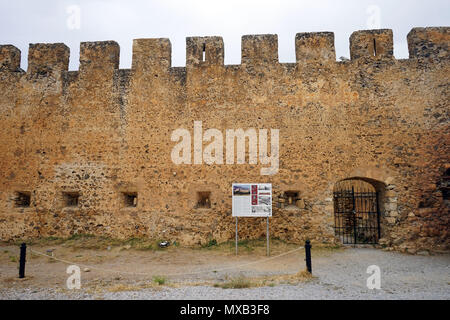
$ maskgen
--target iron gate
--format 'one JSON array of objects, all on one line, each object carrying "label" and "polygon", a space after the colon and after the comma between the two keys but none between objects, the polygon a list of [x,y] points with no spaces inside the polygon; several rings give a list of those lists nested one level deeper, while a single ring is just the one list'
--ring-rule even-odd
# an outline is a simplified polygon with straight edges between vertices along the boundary
[{"label": "iron gate", "polygon": [[338,183],[334,191],[334,206],[335,228],[335,233],[341,240],[345,244],[377,244],[380,237],[380,217],[378,203],[378,193],[371,184],[361,180],[345,180]]}]

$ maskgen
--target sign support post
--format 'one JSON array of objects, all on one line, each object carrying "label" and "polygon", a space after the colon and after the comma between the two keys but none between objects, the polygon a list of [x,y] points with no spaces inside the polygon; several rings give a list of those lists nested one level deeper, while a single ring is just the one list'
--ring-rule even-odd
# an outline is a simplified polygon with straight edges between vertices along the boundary
[{"label": "sign support post", "polygon": [[238,255],[238,217],[236,217],[236,226],[235,237],[235,241],[236,255]]},{"label": "sign support post", "polygon": [[267,230],[266,234],[267,238],[267,256],[270,256],[269,240],[269,217],[267,217]]}]

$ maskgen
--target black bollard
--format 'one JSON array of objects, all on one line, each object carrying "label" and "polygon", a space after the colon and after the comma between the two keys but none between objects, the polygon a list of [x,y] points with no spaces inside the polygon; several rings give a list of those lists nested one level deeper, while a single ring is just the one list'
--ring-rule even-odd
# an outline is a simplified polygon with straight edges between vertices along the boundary
[{"label": "black bollard", "polygon": [[312,273],[311,253],[311,247],[312,247],[309,240],[306,240],[305,247],[305,253],[306,267],[308,272],[311,273]]},{"label": "black bollard", "polygon": [[25,276],[25,271],[26,253],[26,244],[24,243],[22,243],[20,247],[20,252],[19,271],[19,278],[24,278]]}]

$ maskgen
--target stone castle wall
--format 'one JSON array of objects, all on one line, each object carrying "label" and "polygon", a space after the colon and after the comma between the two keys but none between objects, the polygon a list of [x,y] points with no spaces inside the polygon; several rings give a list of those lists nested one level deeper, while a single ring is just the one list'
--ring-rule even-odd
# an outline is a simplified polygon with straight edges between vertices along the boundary
[{"label": "stone castle wall", "polygon": [[[167,39],[136,39],[133,43],[133,59],[131,70],[119,69],[119,46],[115,41],[81,43],[79,71],[68,71],[69,48],[63,44],[30,44],[27,72],[20,69],[20,50],[10,45],[0,47],[0,240],[89,233],[117,237],[145,237],[177,240],[186,245],[204,243],[211,239],[226,241],[234,238],[234,221],[231,215],[231,182],[267,182],[273,184],[273,216],[271,220],[271,236],[298,243],[308,238],[318,242],[333,243],[340,240],[334,237],[333,189],[336,183],[346,178],[360,178],[370,182],[380,194],[382,245],[413,252],[422,249],[449,250],[449,217],[448,180],[450,164],[449,95],[449,58],[450,28],[415,28],[408,35],[410,59],[396,60],[393,55],[393,36],[391,30],[356,31],[350,38],[351,61],[336,62],[333,32],[300,33],[295,36],[296,63],[279,63],[277,35],[243,36],[242,41],[242,64],[224,66],[224,45],[221,37],[194,37],[186,39],[186,67],[171,67],[171,42]],[[260,175],[261,164],[174,164],[171,159],[171,133],[178,128],[184,128],[193,133],[194,121],[202,121],[203,131],[214,127],[224,134],[227,129],[279,129],[279,171],[273,175]],[[265,235],[265,220],[256,218],[240,219],[240,237],[255,238]],[[208,193],[211,208],[198,208],[199,192]],[[295,206],[286,204],[286,192],[296,193]],[[21,195],[29,196],[29,205],[18,205],[17,198]],[[127,205],[127,195],[137,196],[137,207]],[[74,195],[79,198],[77,206],[69,206],[67,198]]]}]

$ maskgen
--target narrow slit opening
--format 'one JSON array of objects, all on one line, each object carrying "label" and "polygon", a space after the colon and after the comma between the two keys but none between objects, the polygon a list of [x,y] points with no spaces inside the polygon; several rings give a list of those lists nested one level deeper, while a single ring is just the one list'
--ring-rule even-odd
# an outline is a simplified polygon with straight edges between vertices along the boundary
[{"label": "narrow slit opening", "polygon": [[373,41],[373,45],[374,51],[373,49],[374,55],[375,57],[377,54],[376,45],[376,41],[374,37]]},{"label": "narrow slit opening", "polygon": [[202,61],[205,62],[206,60],[206,45],[204,42],[202,49]]}]

